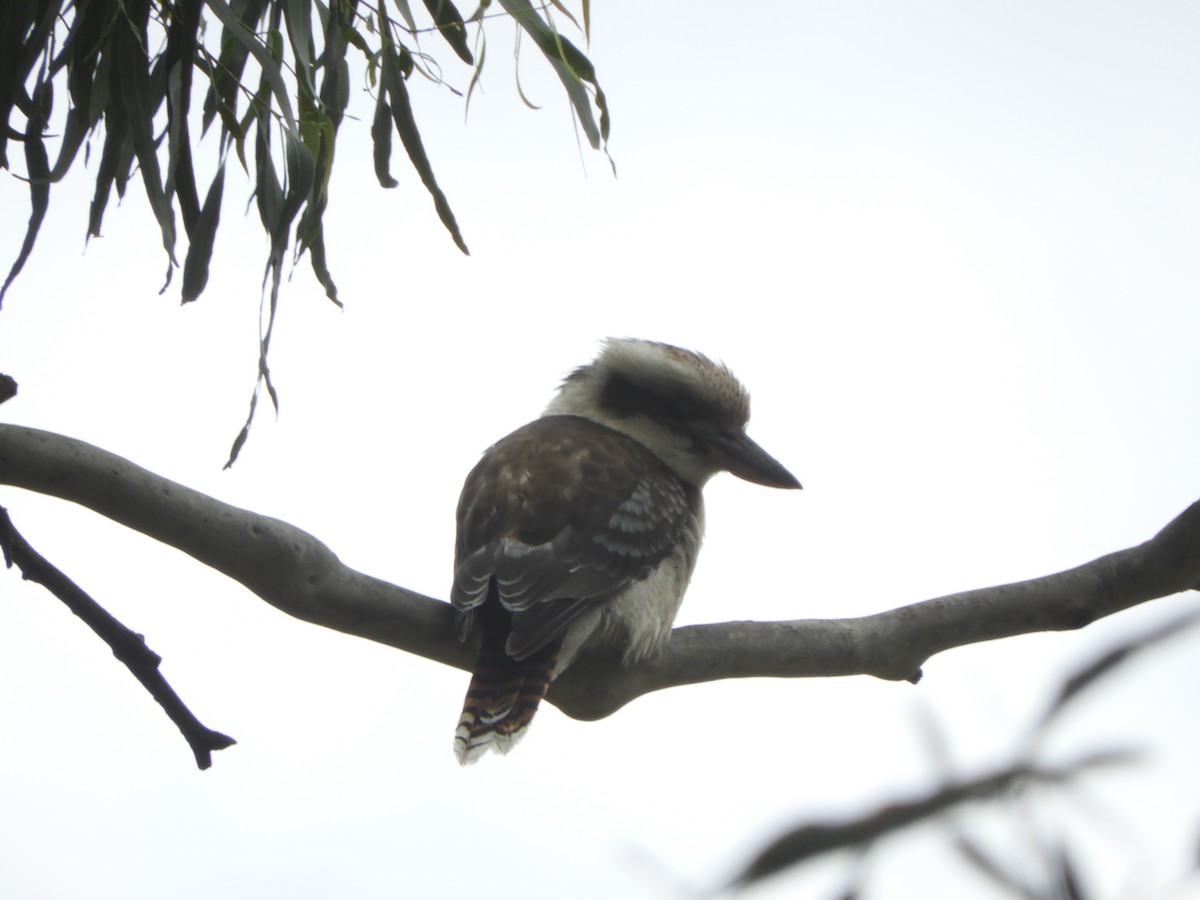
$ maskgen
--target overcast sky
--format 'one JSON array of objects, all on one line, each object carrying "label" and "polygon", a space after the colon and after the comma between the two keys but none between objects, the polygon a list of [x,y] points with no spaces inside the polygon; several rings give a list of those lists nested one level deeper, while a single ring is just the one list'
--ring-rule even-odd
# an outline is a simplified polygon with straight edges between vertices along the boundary
[{"label": "overcast sky", "polygon": [[[564,96],[527,46],[519,64],[522,89],[542,110],[525,109],[514,86],[511,25],[491,25],[483,90],[464,108],[449,91],[413,79],[413,99],[428,151],[473,255],[458,253],[397,146],[394,191],[378,189],[367,137],[371,98],[357,93],[339,144],[325,235],[345,311],[327,302],[304,260],[284,287],[271,358],[282,411],[262,413],[234,470],[220,470],[254,387],[261,271],[267,250],[244,177],[231,169],[209,288],[198,303],[180,309],[177,282],[160,297],[164,259],[138,183],[83,252],[92,172],[79,171],[55,190],[36,252],[0,311],[0,369],[22,385],[2,418],[82,438],[223,500],[295,523],[327,543],[348,565],[439,598],[449,593],[455,501],[464,475],[486,445],[541,412],[563,374],[589,359],[608,334],[664,339],[725,360],[755,397],[750,433],[803,481],[804,492],[770,491],[723,475],[707,487],[709,535],[679,622],[859,616],[942,594],[1048,574],[1145,540],[1200,495],[1200,268],[1200,8],[1190,3],[623,3],[593,4],[591,53],[613,114],[614,178],[605,157],[578,147]],[[8,489],[0,498],[31,542],[164,656],[163,673],[204,723],[239,740],[201,774],[171,723],[99,641],[43,591],[5,575],[0,614],[0,878],[10,897],[451,897],[674,898],[721,882],[776,830],[801,819],[847,816],[926,789],[941,771],[925,735],[933,721],[961,775],[1009,761],[1062,677],[1113,643],[1195,606],[1194,596],[1169,597],[1074,633],[1028,636],[934,657],[919,687],[867,678],[730,682],[655,693],[596,723],[575,722],[547,705],[515,752],[460,770],[450,747],[468,675],[290,619],[192,559],[64,503]],[[1154,751],[1142,767],[1092,778],[1083,789],[960,819],[1035,874],[1026,838],[1030,819],[1082,852],[1096,897],[1173,896],[1200,838],[1194,638],[1182,637],[1129,666],[1050,737],[1047,759],[1068,760],[1099,747],[1141,745]],[[882,846],[867,868],[869,897],[993,896],[950,850],[945,829],[932,826]],[[757,889],[754,898],[833,897],[850,866],[843,857]],[[0,177],[0,269],[17,254],[28,210],[25,185]],[[446,47],[426,38],[457,88],[470,80]]]}]

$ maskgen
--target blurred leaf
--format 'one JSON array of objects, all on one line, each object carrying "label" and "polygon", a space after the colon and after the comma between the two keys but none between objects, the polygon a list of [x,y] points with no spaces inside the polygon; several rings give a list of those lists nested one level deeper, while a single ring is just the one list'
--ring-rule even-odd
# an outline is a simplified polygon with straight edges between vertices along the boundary
[{"label": "blurred leaf", "polygon": [[59,146],[59,153],[49,178],[52,183],[60,181],[69,169],[87,133],[88,124],[85,118],[78,108],[72,107],[68,112]]},{"label": "blurred leaf", "polygon": [[217,94],[214,86],[220,77],[219,70],[215,68],[211,57],[204,54],[199,54],[195,63],[204,73],[209,80],[210,86],[206,96],[202,118],[202,125],[201,136],[205,135],[215,115],[219,115],[223,126],[227,132],[237,128],[237,117],[236,110]]},{"label": "blurred leaf", "polygon": [[954,776],[955,768],[949,742],[945,731],[939,724],[929,706],[925,703],[918,701],[914,708],[914,717],[920,743],[932,761],[942,781],[949,782]]},{"label": "blurred leaf", "polygon": [[1024,880],[1021,875],[1006,868],[1001,864],[977,843],[966,836],[961,834],[955,837],[954,845],[964,859],[978,872],[990,880],[1000,888],[1010,894],[1029,900],[1044,900],[1043,894]]},{"label": "blurred leaf", "polygon": [[297,77],[297,85],[299,93],[306,93],[310,96],[316,93],[313,78],[314,63],[313,59],[312,12],[312,0],[279,0],[282,4],[287,33],[293,52],[296,64],[294,70]]},{"label": "blurred leaf", "polygon": [[287,184],[282,210],[283,229],[279,237],[284,249],[286,247],[287,231],[314,189],[316,171],[314,159],[305,143],[288,132],[284,137]]},{"label": "blurred leaf", "polygon": [[[583,31],[578,21],[575,17],[560,0],[549,0],[550,4],[563,15],[579,30]],[[586,13],[586,3],[584,9]]]},{"label": "blurred leaf", "polygon": [[[372,131],[376,174],[383,186],[396,185],[390,171],[393,126],[455,245],[469,252],[448,201],[436,179],[412,110],[407,85],[414,68],[455,94],[434,58],[398,42],[384,0],[374,7],[351,0],[42,0],[0,3],[0,164],[6,164],[5,149],[21,139],[30,181],[30,217],[24,245],[0,291],[0,300],[30,257],[48,206],[50,186],[65,176],[84,147],[83,159],[95,178],[88,214],[87,238],[100,236],[113,189],[120,198],[139,175],[168,259],[167,285],[176,266],[176,206],[189,243],[183,262],[182,302],[194,302],[208,282],[230,148],[255,183],[254,199],[271,247],[264,272],[259,371],[254,394],[263,386],[278,405],[267,362],[285,256],[293,248],[293,262],[309,252],[314,274],[332,301],[341,305],[327,264],[323,217],[328,204],[338,133],[354,88],[346,51],[352,45],[365,55],[367,79],[378,91]],[[590,61],[555,30],[552,9],[577,22],[560,0],[536,8],[527,0],[508,0],[507,7],[552,62],[592,143],[607,139],[607,111]],[[467,25],[453,0],[423,0],[439,32],[458,57],[473,66],[467,101],[480,83],[486,46],[480,29],[477,66],[468,43]],[[217,123],[218,167],[201,202],[190,114],[194,90],[203,90],[200,137]],[[66,84],[67,111],[56,116],[62,135],[46,136],[47,115],[36,121],[20,104],[35,74],[44,88],[37,101],[50,103],[56,81]],[[395,0],[397,13],[415,42],[419,33],[409,0]],[[490,0],[481,0],[471,20],[481,21]],[[243,429],[231,453],[232,462],[249,432]],[[590,5],[583,3],[584,34],[590,29]],[[253,163],[248,160],[247,139],[254,133]],[[271,127],[280,127],[280,141],[272,148]]]},{"label": "blurred leaf", "polygon": [[255,147],[255,163],[256,199],[261,223],[271,239],[273,249],[280,241],[278,237],[282,219],[283,191],[276,170],[270,147],[270,135],[271,121],[264,111],[258,116]]},{"label": "blurred leaf", "polygon": [[465,95],[464,114],[464,120],[469,109],[470,100],[475,88],[480,82],[481,77],[486,58],[486,41],[483,30],[481,28],[478,33],[479,38],[478,42],[479,54]]},{"label": "blurred leaf", "polygon": [[[258,371],[246,420],[231,446],[230,455],[224,467],[228,469],[234,464],[248,437],[257,405],[258,392],[265,383],[273,404],[278,411],[278,397],[270,381],[267,359],[275,318],[284,251],[290,229],[290,219],[285,219],[285,193],[278,176],[271,150],[270,131],[273,121],[264,107],[257,116],[255,155],[256,200],[261,222],[270,236],[271,246],[264,271],[263,286],[268,312],[266,328],[260,333]],[[260,94],[266,88],[267,77],[264,73],[260,87]]]},{"label": "blurred leaf", "polygon": [[88,236],[100,236],[103,217],[122,155],[122,149],[126,142],[125,113],[118,105],[114,104],[105,114],[105,139],[96,177],[95,188],[89,213]]},{"label": "blurred leaf", "polygon": [[1064,681],[1058,693],[1038,724],[1036,731],[1043,731],[1072,703],[1094,685],[1113,672],[1139,652],[1177,635],[1200,622],[1200,610],[1191,612],[1142,634],[1134,636],[1110,649],[1081,668]]},{"label": "blurred leaf", "polygon": [[[397,8],[410,34],[415,35],[418,31],[414,16],[409,5],[408,0],[395,0]],[[371,21],[368,17],[368,26],[371,26]]]},{"label": "blurred leaf", "polygon": [[117,148],[117,158],[114,183],[118,196],[123,199],[127,189],[129,180],[133,173],[135,158],[135,149],[133,137],[127,125],[128,117],[123,110],[119,113],[124,117],[125,122],[121,126],[122,140]]},{"label": "blurred leaf", "polygon": [[[226,468],[232,466],[247,438],[255,410],[259,387],[265,387],[276,411],[279,407],[278,394],[271,380],[268,362],[269,350],[278,307],[278,298],[284,258],[293,223],[314,189],[315,173],[314,159],[292,118],[291,127],[283,130],[283,145],[285,164],[285,182],[281,186],[271,151],[270,131],[275,123],[265,105],[257,117],[256,142],[256,193],[260,218],[272,241],[264,276],[266,323],[260,336],[258,371],[247,420],[233,443]],[[278,35],[282,11],[280,7],[273,7],[268,33]],[[261,72],[259,94],[265,96],[273,83],[273,76],[265,70]],[[272,48],[273,53],[282,51],[277,42]],[[329,280],[327,292],[332,284]]]},{"label": "blurred leaf", "polygon": [[[243,25],[224,0],[203,0],[226,27],[225,33],[241,44],[255,59],[259,65],[262,79],[268,83],[289,131],[298,135],[298,127],[292,108],[289,91],[284,80],[281,67],[271,49]],[[278,35],[280,8],[274,7],[274,18],[269,34]]]},{"label": "blurred leaf", "polygon": [[30,194],[30,215],[22,247],[5,280],[0,288],[0,306],[2,306],[6,292],[29,258],[48,207],[50,187],[50,171],[48,157],[42,135],[52,89],[50,83],[43,82],[35,88],[35,95],[28,107],[26,131],[24,138],[24,150]]},{"label": "blurred leaf", "polygon": [[[206,96],[202,121],[204,131],[208,128],[215,113],[222,112],[223,121],[237,120],[237,102],[242,76],[250,51],[251,42],[245,39],[245,35],[252,35],[267,6],[267,0],[235,0],[229,10],[233,21],[224,20],[221,38],[219,58],[215,67],[210,65],[210,86]],[[220,18],[220,10],[213,10]],[[223,110],[228,112],[227,118]]]},{"label": "blurred leaf", "polygon": [[324,112],[322,103],[308,92],[307,88],[302,88],[299,93],[300,123],[300,135],[302,142],[315,166],[314,181],[312,189],[316,205],[322,205],[331,171],[333,150],[336,131],[333,121]]},{"label": "blurred leaf", "polygon": [[381,90],[378,95],[371,131],[375,172],[379,183],[385,188],[395,188],[399,183],[390,173],[391,142],[392,128],[391,110],[386,99],[386,91]]},{"label": "blurred leaf", "polygon": [[200,211],[200,207],[192,164],[190,135],[187,125],[187,98],[190,94],[190,85],[184,86],[184,68],[190,71],[191,65],[190,60],[186,65],[181,61],[176,62],[169,71],[167,97],[170,113],[168,119],[168,168],[164,190],[168,195],[173,191],[180,204],[180,211],[185,230],[190,238]]},{"label": "blurred leaf", "polygon": [[296,231],[297,255],[309,252],[314,274],[325,289],[327,298],[339,306],[336,286],[328,269],[325,252],[322,218],[327,203],[327,186],[332,167],[335,129],[328,117],[321,115],[323,126],[320,130],[312,184]]},{"label": "blurred leaf", "polygon": [[[530,36],[559,76],[587,138],[593,148],[600,149],[602,140],[607,143],[609,127],[606,99],[596,80],[594,68],[586,56],[551,26],[527,0],[499,0],[500,4]],[[585,82],[591,84],[595,94],[595,103],[601,114],[599,127],[592,112],[591,101],[584,86]]]},{"label": "blurred leaf", "polygon": [[248,413],[244,423],[232,445],[229,457],[223,468],[227,470],[232,467],[245,443],[248,438],[250,429],[256,409],[258,395],[257,388],[252,394]]},{"label": "blurred leaf", "polygon": [[24,88],[51,34],[59,11],[57,2],[34,3],[0,2],[0,167],[7,168],[7,142],[11,136],[8,126],[13,105],[26,93]]},{"label": "blurred leaf", "polygon": [[181,4],[169,21],[167,43],[162,55],[155,61],[156,68],[167,68],[166,84],[168,159],[163,191],[169,196],[173,193],[178,200],[185,230],[190,236],[200,211],[200,205],[192,161],[190,128],[188,120],[193,86],[193,75],[198,46],[201,11],[201,3]]},{"label": "blurred leaf", "polygon": [[[373,58],[374,52],[363,36],[353,26],[347,26],[343,34],[344,38],[348,44],[353,46],[359,50],[368,59]],[[370,27],[371,21],[368,17],[367,23]]]},{"label": "blurred leaf", "polygon": [[[515,81],[519,97],[526,107],[533,110],[540,110],[541,106],[535,104],[526,95],[523,90],[518,67]],[[519,60],[520,52],[520,38],[521,32],[517,32],[517,37],[514,48],[514,58]]]},{"label": "blurred leaf", "polygon": [[389,96],[393,120],[409,158],[426,188],[433,198],[439,217],[461,251],[469,256],[469,251],[464,241],[446,197],[437,183],[427,156],[414,118],[401,67],[401,58],[396,50],[386,12],[385,0],[380,0],[380,28],[383,39],[383,86]]},{"label": "blurred leaf", "polygon": [[1018,791],[1036,783],[1061,783],[1092,769],[1129,762],[1136,758],[1130,751],[1107,751],[1093,754],[1068,765],[1054,768],[1019,764],[979,778],[948,784],[918,799],[889,804],[863,817],[836,823],[806,823],[789,830],[767,845],[729,884],[729,888],[743,888],[775,873],[835,850],[862,848],[887,835],[940,814],[964,803],[985,800],[1010,791]]},{"label": "blurred leaf", "polygon": [[318,222],[317,227],[309,242],[310,261],[314,274],[325,289],[327,298],[340,308],[344,307],[337,295],[337,288],[330,274],[327,263],[323,231],[323,226]]},{"label": "blurred leaf", "polygon": [[313,271],[331,301],[340,306],[336,286],[327,264],[322,218],[328,201],[328,187],[331,177],[336,148],[337,131],[349,100],[349,70],[345,59],[349,34],[356,34],[344,21],[342,4],[334,3],[327,9],[319,6],[325,43],[321,58],[312,64],[323,69],[319,98],[311,97],[306,87],[300,90],[301,106],[301,126],[306,146],[314,159],[314,176],[305,207],[297,228],[298,253],[309,252]]},{"label": "blurred leaf", "polygon": [[1053,896],[1061,897],[1065,900],[1087,900],[1088,895],[1083,886],[1079,868],[1064,844],[1059,844],[1053,851],[1054,876],[1056,881]]},{"label": "blurred leaf", "polygon": [[450,0],[424,0],[425,6],[430,13],[439,32],[463,62],[473,64],[473,56],[467,44],[465,25],[460,13]]},{"label": "blurred leaf", "polygon": [[135,23],[140,31],[135,35],[131,29],[121,28],[116,29],[115,49],[121,60],[117,72],[122,100],[127,112],[126,119],[149,203],[161,230],[163,247],[169,258],[167,282],[175,259],[174,253],[175,233],[173,207],[164,191],[158,161],[156,144],[151,130],[157,107],[150,83],[147,58],[143,49],[147,24],[145,18]]},{"label": "blurred leaf", "polygon": [[184,263],[182,283],[182,303],[192,302],[200,295],[207,283],[215,236],[219,224],[225,167],[222,161],[211,184],[204,203],[191,232],[188,252]]},{"label": "blurred leaf", "polygon": [[87,117],[90,127],[94,127],[109,114],[113,79],[112,68],[115,64],[110,41],[104,45],[105,51],[97,61],[88,97]]},{"label": "blurred leaf", "polygon": [[335,3],[331,9],[325,29],[325,46],[322,55],[324,62],[324,72],[319,95],[324,113],[332,122],[335,130],[340,126],[351,92],[351,77],[347,59],[348,35],[357,35],[353,28],[342,21],[339,4]]},{"label": "blurred leaf", "polygon": [[479,0],[478,4],[472,14],[466,18],[465,22],[482,23],[486,17],[486,13],[490,6],[492,0]]}]

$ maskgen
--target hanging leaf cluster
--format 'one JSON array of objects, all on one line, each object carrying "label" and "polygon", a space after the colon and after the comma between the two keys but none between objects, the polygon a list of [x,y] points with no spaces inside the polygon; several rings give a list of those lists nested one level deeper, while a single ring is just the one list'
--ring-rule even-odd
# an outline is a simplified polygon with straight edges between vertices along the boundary
[{"label": "hanging leaf cluster", "polygon": [[[415,72],[440,82],[440,67],[417,44],[423,34],[435,33],[464,64],[474,67],[469,88],[476,86],[483,59],[483,20],[509,15],[551,64],[564,85],[577,121],[593,148],[603,148],[608,136],[608,112],[591,63],[554,25],[555,11],[578,23],[558,0],[534,7],[528,0],[497,0],[498,12],[485,0],[466,21],[450,0],[423,0],[429,24],[420,24],[405,0],[204,0],[3,0],[0,11],[0,167],[11,169],[16,154],[23,154],[31,212],[24,242],[0,290],[0,302],[31,254],[48,207],[52,185],[61,180],[86,146],[84,157],[99,152],[87,231],[98,237],[113,189],[121,198],[139,175],[160,233],[167,266],[164,291],[178,266],[178,222],[186,235],[181,292],[184,303],[199,298],[208,280],[228,164],[232,156],[254,181],[256,208],[271,245],[263,276],[265,312],[257,383],[251,405],[251,417],[261,384],[277,403],[266,362],[284,259],[306,255],[328,298],[337,304],[337,289],[327,262],[323,225],[337,138],[351,92],[350,56],[362,54],[362,71],[377,100],[372,127],[374,169],[382,187],[396,186],[390,167],[393,132],[433,200],[437,216],[464,254],[468,248],[426,153],[409,98],[409,81]],[[192,159],[197,140],[215,130],[218,161],[203,192]],[[589,27],[589,3],[582,1],[584,35]],[[477,53],[471,49],[467,26],[474,25]],[[245,428],[234,445],[231,462],[246,437]],[[55,116],[55,100],[66,109]]]}]

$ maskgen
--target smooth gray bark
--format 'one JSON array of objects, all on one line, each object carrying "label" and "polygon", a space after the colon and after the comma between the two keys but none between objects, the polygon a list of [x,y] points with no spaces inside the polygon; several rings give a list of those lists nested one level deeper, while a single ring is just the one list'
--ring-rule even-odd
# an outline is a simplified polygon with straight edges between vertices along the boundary
[{"label": "smooth gray bark", "polygon": [[[640,695],[674,686],[740,677],[800,677],[866,674],[890,680],[916,680],[926,659],[951,647],[1034,632],[1075,629],[1130,606],[1200,586],[1200,501],[1196,502],[1145,543],[1107,555],[1072,569],[1035,579],[940,597],[857,619],[733,622],[677,628],[662,653],[635,666],[623,667],[612,658],[583,657],[553,685],[548,699],[570,716],[588,719],[605,717]],[[271,605],[298,618],[464,669],[471,666],[475,651],[456,640],[450,604],[388,583],[345,566],[325,544],[291,524],[238,508],[163,478],[107,451],[68,437],[16,425],[0,425],[0,483],[66,499],[176,548],[236,580]]]}]

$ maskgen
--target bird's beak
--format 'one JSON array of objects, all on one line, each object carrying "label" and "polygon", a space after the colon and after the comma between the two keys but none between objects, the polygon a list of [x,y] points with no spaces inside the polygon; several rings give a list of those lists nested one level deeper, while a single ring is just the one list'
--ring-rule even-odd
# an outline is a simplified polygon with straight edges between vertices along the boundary
[{"label": "bird's beak", "polygon": [[712,449],[717,460],[722,467],[738,477],[753,483],[775,488],[800,489],[802,485],[787,469],[744,433],[736,432],[708,436],[707,445]]}]

